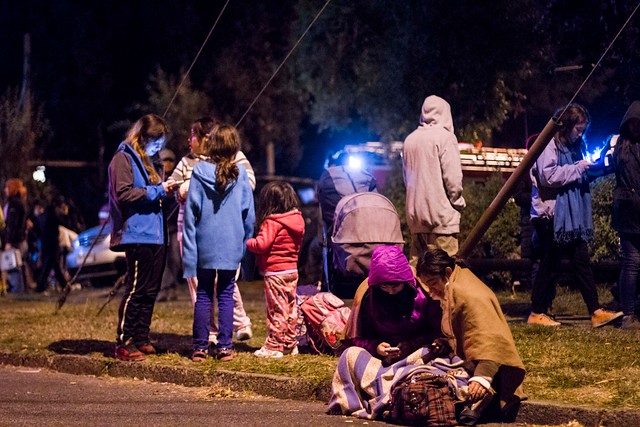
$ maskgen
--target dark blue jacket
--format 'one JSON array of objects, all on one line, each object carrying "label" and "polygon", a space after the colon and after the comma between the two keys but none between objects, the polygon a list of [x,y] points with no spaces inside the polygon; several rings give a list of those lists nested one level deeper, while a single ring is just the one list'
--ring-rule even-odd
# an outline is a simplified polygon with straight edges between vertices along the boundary
[{"label": "dark blue jacket", "polygon": [[122,142],[109,165],[109,201],[111,230],[111,250],[120,251],[125,249],[124,245],[135,244],[165,244],[165,236],[161,200],[167,195],[162,184],[152,184],[140,158],[131,145]]}]

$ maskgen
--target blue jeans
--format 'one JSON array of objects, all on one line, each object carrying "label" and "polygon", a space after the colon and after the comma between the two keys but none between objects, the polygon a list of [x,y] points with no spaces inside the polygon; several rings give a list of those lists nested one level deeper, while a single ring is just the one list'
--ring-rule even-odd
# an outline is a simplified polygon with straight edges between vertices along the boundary
[{"label": "blue jeans", "polygon": [[215,286],[218,305],[218,349],[232,349],[233,313],[234,302],[233,298],[236,270],[198,269],[197,274],[198,281],[197,296],[194,311],[193,334],[193,344],[194,350],[207,350],[210,329],[211,311]]},{"label": "blue jeans", "polygon": [[637,294],[637,287],[638,275],[640,271],[640,235],[634,234],[620,234],[621,252],[621,269],[619,279],[619,295],[623,313],[629,315],[634,313]]}]

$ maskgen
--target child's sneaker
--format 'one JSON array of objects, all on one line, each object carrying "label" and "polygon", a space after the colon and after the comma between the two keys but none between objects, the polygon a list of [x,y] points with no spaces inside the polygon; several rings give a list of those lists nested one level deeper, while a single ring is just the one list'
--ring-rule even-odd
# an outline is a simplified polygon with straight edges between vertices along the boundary
[{"label": "child's sneaker", "polygon": [[206,351],[202,350],[195,350],[192,355],[192,361],[197,362],[202,362],[206,360],[207,356],[207,355]]},{"label": "child's sneaker", "polygon": [[131,343],[129,344],[116,346],[115,354],[115,358],[119,360],[135,362],[136,361],[141,361],[145,359],[145,355],[133,344]]},{"label": "child's sneaker", "polygon": [[241,341],[243,341],[251,339],[252,335],[253,335],[251,326],[250,324],[248,325],[243,327],[237,330],[236,334],[236,338]]},{"label": "child's sneaker", "polygon": [[258,350],[254,352],[254,356],[264,358],[282,358],[283,356],[283,352],[275,350],[270,350],[263,346]]},{"label": "child's sneaker", "polygon": [[562,324],[554,320],[546,314],[542,313],[538,314],[532,312],[528,318],[527,323],[532,324],[544,326],[559,326]]},{"label": "child's sneaker", "polygon": [[601,327],[623,316],[623,312],[615,312],[609,311],[602,309],[598,309],[592,314],[591,319],[593,328]]},{"label": "child's sneaker", "polygon": [[216,351],[215,356],[216,359],[222,361],[230,361],[234,359],[236,354],[234,350],[230,349],[220,349]]}]

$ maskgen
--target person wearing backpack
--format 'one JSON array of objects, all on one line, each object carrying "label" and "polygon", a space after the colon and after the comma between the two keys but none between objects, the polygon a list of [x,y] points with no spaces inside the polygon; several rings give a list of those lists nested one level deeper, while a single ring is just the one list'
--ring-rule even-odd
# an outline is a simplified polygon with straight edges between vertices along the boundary
[{"label": "person wearing backpack", "polygon": [[421,347],[432,344],[436,338],[441,337],[440,324],[442,314],[439,303],[433,300],[417,286],[415,274],[400,247],[383,245],[375,248],[372,255],[369,276],[359,287],[354,298],[351,314],[347,322],[346,334],[347,344],[364,348],[375,357],[381,359],[384,365],[388,365],[406,357]]},{"label": "person wearing backpack", "polygon": [[285,354],[295,355],[298,351],[297,347],[296,328],[298,317],[298,307],[296,301],[296,290],[298,279],[297,261],[304,234],[305,224],[300,210],[298,197],[290,184],[283,182],[271,182],[261,190],[258,203],[257,214],[259,231],[257,237],[249,239],[246,244],[249,250],[258,255],[258,263],[259,269],[264,278],[268,335],[263,346],[253,354],[258,357],[269,358],[281,358]]}]

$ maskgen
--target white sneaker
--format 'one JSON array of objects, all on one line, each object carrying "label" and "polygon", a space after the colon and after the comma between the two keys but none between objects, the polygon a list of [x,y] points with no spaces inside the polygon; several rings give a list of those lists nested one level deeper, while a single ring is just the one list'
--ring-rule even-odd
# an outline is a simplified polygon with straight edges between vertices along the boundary
[{"label": "white sneaker", "polygon": [[283,352],[275,350],[271,350],[266,348],[264,346],[254,352],[254,356],[264,358],[282,358],[283,356]]},{"label": "white sneaker", "polygon": [[236,334],[236,338],[241,341],[245,341],[251,339],[252,335],[253,335],[251,326],[250,324],[248,325],[243,327],[237,330]]}]

